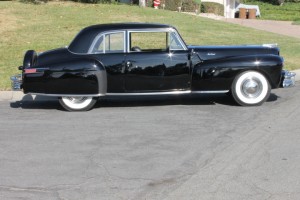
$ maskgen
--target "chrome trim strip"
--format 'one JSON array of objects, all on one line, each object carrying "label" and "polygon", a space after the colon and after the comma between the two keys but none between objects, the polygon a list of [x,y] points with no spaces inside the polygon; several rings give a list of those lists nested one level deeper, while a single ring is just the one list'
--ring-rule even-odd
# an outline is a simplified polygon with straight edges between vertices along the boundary
[{"label": "chrome trim strip", "polygon": [[264,44],[261,46],[271,48],[278,47],[278,44],[276,43],[274,44]]},{"label": "chrome trim strip", "polygon": [[157,92],[135,93],[106,93],[106,95],[113,96],[135,96],[152,95],[170,95],[174,94],[172,95],[185,94],[189,94],[192,92],[189,90],[187,91],[179,91],[163,92]]},{"label": "chrome trim strip", "polygon": [[178,91],[162,92],[158,92],[140,93],[106,93],[107,96],[128,96],[145,95],[171,95],[188,94],[205,94],[222,93],[226,93],[230,91],[228,90],[210,91],[195,91],[188,90],[184,91]]},{"label": "chrome trim strip", "polygon": [[230,91],[228,90],[210,91],[195,91],[187,90],[185,91],[179,91],[161,92],[157,92],[139,93],[118,93],[94,94],[53,94],[35,93],[30,93],[28,94],[37,95],[47,96],[60,97],[64,96],[67,97],[91,97],[110,96],[145,96],[150,95],[148,96],[155,95],[171,95],[190,94],[205,94],[222,93],[226,93]]},{"label": "chrome trim strip", "polygon": [[229,92],[229,90],[217,90],[215,91],[192,91],[192,93],[201,94],[220,94]]},{"label": "chrome trim strip", "polygon": [[28,94],[35,95],[45,96],[56,97],[96,97],[105,96],[105,94],[53,94],[37,93],[30,93]]}]

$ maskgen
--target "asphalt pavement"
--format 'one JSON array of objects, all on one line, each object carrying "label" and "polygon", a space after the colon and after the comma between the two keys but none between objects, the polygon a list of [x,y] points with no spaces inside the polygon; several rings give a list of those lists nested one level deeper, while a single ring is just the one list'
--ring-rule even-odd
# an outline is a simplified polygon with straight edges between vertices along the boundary
[{"label": "asphalt pavement", "polygon": [[236,105],[231,98],[225,95],[196,95],[153,97],[101,99],[93,110],[86,112],[64,112],[55,98],[27,95],[22,94],[22,92],[0,91],[0,199],[7,200],[29,199],[34,200],[176,200],[298,200],[300,193],[300,134],[300,107],[299,102],[300,94],[299,85],[300,71],[296,70],[296,87],[273,90],[269,100],[260,107],[241,107]]},{"label": "asphalt pavement", "polygon": [[43,101],[26,96],[27,100],[0,101],[0,199],[7,200],[27,199],[34,200],[128,200],[170,200],[236,200],[245,199],[298,200],[300,192],[300,154],[300,134],[300,107],[299,103],[300,93],[300,85],[291,88],[273,90],[269,100],[260,107],[239,107],[227,95],[194,95],[158,97],[149,97],[114,99],[107,98],[99,101],[94,109],[88,112],[64,112],[54,98]]}]

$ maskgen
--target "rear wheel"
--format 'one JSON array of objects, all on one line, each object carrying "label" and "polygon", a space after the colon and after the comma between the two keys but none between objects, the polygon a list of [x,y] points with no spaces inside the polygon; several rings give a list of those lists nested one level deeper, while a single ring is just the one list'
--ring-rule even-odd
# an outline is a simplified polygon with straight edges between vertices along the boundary
[{"label": "rear wheel", "polygon": [[90,110],[94,106],[97,101],[97,99],[93,97],[61,97],[60,99],[59,97],[59,102],[63,108],[69,111],[86,111]]},{"label": "rear wheel", "polygon": [[269,98],[271,89],[270,85],[268,81],[264,75],[258,72],[254,71],[247,71],[237,76],[233,82],[231,89],[232,95],[236,102],[241,105],[244,106],[253,106],[260,105],[266,101]]}]

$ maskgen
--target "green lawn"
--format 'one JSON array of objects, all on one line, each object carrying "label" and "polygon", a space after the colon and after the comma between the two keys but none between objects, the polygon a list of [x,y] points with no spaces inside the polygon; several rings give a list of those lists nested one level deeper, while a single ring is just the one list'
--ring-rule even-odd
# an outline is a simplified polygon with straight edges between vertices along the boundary
[{"label": "green lawn", "polygon": [[300,25],[300,19],[298,19],[294,21],[293,24],[294,25]]},{"label": "green lawn", "polygon": [[278,43],[281,49],[281,53],[284,57],[286,62],[286,68],[291,69],[295,69],[300,67],[300,40],[293,38],[256,30],[222,22],[185,14],[148,8],[143,9],[136,6],[99,4],[96,5],[65,2],[60,2],[37,5],[19,3],[15,2],[0,1],[0,90],[6,90],[10,89],[9,77],[18,72],[17,67],[21,65],[25,51],[29,49],[33,49],[39,51],[43,51],[68,45],[76,34],[84,27],[94,24],[117,22],[154,22],[170,24],[176,26],[186,42],[189,44],[210,45],[258,44],[268,43]]}]

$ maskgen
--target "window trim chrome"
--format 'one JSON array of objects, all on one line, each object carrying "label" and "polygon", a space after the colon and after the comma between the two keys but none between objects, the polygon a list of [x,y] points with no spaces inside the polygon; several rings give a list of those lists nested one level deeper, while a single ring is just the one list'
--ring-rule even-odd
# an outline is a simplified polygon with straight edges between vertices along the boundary
[{"label": "window trim chrome", "polygon": [[174,31],[171,32],[170,30],[169,34],[170,32],[169,39],[171,39],[171,34],[174,33],[176,38],[177,38],[183,48],[184,49],[171,49],[170,47],[170,51],[181,51],[179,50],[183,51],[181,50],[187,50],[186,46],[183,42],[181,37],[179,37],[178,32],[174,30]]},{"label": "window trim chrome", "polygon": [[[124,30],[115,30],[111,31],[108,31],[99,33],[95,38],[92,43],[87,53],[88,54],[93,54],[91,55],[98,54],[109,54],[111,53],[106,53],[105,48],[105,43],[106,41],[105,36],[109,34],[123,33],[123,49],[122,53],[126,53],[126,31]],[[104,48],[102,53],[94,53],[92,52],[97,42],[103,35],[103,38],[104,45],[103,49]]]},{"label": "window trim chrome", "polygon": [[149,28],[145,29],[128,29],[127,32],[127,51],[128,53],[135,52],[130,50],[130,33],[149,33],[162,32],[172,34],[170,33],[175,33],[175,36],[178,40],[183,48],[184,49],[170,49],[171,51],[188,50],[187,46],[186,46],[181,37],[179,37],[179,35],[177,31],[175,29],[171,28],[160,28],[152,29]]}]

